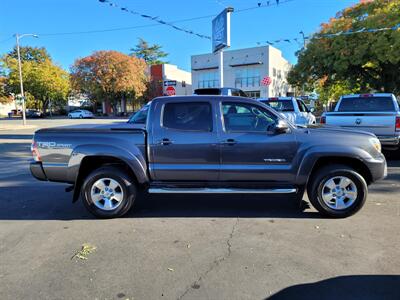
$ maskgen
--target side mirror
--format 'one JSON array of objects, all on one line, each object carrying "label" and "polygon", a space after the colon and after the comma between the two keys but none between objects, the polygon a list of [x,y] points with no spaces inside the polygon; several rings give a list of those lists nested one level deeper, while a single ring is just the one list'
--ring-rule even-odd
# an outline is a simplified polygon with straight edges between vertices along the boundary
[{"label": "side mirror", "polygon": [[286,120],[280,119],[279,119],[276,124],[275,127],[275,133],[286,133],[289,129],[289,125]]},{"label": "side mirror", "polygon": [[315,112],[315,108],[313,107],[311,107],[310,110],[311,113],[314,113]]}]

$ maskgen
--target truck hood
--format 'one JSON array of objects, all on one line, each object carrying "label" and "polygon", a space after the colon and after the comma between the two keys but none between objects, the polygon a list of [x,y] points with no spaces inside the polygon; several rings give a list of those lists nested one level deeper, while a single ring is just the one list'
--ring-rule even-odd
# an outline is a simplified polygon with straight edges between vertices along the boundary
[{"label": "truck hood", "polygon": [[332,126],[322,125],[310,125],[306,127],[302,130],[308,130],[312,135],[313,133],[320,134],[326,134],[339,135],[344,136],[342,135],[347,135],[351,136],[352,135],[361,136],[372,137],[376,137],[375,134],[369,132],[358,130],[349,129],[336,127]]}]

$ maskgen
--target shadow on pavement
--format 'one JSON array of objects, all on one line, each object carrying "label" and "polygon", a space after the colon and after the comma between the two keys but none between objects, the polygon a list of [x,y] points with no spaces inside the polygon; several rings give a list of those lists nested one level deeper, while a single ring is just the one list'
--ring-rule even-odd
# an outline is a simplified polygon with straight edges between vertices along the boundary
[{"label": "shadow on pavement", "polygon": [[[300,210],[298,203],[293,198],[289,197],[267,195],[263,196],[257,195],[183,195],[176,194],[162,195],[152,195],[145,193],[140,193],[133,209],[123,218],[188,218],[215,217],[230,218],[234,217],[249,218],[324,218],[316,212]],[[1,202],[3,207],[7,207],[7,210],[0,210],[0,220],[58,220],[95,219],[85,208],[81,200],[76,203],[72,204],[72,194],[64,191],[66,185],[54,183],[38,182],[23,180],[24,184],[0,187]]]},{"label": "shadow on pavement", "polygon": [[317,282],[292,286],[284,289],[265,299],[272,300],[291,299],[302,300],[316,299],[327,300],[333,299],[348,300],[360,299],[365,300],[373,300],[377,299],[396,300],[400,299],[400,275],[351,275],[349,276],[341,276]]}]

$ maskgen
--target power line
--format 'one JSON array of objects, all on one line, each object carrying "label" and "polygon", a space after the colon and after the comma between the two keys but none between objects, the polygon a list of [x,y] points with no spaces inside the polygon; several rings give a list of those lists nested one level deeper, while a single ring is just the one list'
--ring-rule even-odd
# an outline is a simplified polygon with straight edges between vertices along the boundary
[{"label": "power line", "polygon": [[0,41],[0,43],[3,43],[8,41],[14,38],[12,37],[14,36],[11,36],[8,38]]},{"label": "power line", "polygon": [[130,9],[126,7],[122,7],[115,3],[109,0],[99,0],[99,2],[109,4],[109,6],[117,8],[125,12],[140,16],[140,17],[148,19],[163,25],[168,26],[178,31],[180,31],[205,39],[211,39],[211,37],[206,35],[197,33],[192,30],[184,29],[186,28],[179,27],[169,22],[167,22],[161,19],[157,16],[153,16],[141,13],[137,11],[131,10]]},{"label": "power line", "polygon": [[302,35],[302,38],[283,38],[272,41],[269,41],[257,42],[258,45],[265,43],[269,45],[272,45],[283,42],[291,43],[293,41],[298,42],[302,39],[305,47],[305,41],[308,40],[313,39],[317,39],[332,38],[340,36],[345,36],[364,33],[373,33],[385,31],[396,31],[400,29],[400,23],[391,27],[375,28],[363,28],[356,30],[352,30],[342,31],[335,33],[317,33],[312,35],[306,36],[304,35],[303,31],[298,32]]},{"label": "power line", "polygon": [[[182,23],[187,22],[204,19],[208,19],[217,16],[214,14],[205,15],[201,16],[182,19],[174,20],[167,22],[161,20],[163,23],[150,24],[124,27],[120,27],[101,29],[96,30],[80,31],[44,33],[38,33],[38,35],[43,36],[53,36],[89,34],[95,33],[99,33],[119,31],[123,31],[142,28],[153,27],[161,26],[166,25],[170,26],[176,23]],[[235,10],[234,13],[239,13],[260,8],[265,8],[275,6],[279,6],[279,5],[294,1],[295,0],[290,0],[280,1],[273,0],[269,1],[263,1],[267,3],[258,2],[258,5],[246,8]],[[6,42],[14,37],[11,37],[7,39],[0,42],[1,43]]]}]

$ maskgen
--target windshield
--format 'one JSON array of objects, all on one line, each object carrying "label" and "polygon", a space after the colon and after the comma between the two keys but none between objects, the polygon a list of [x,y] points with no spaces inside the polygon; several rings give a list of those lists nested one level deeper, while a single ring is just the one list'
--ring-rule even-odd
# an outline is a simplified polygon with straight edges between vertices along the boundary
[{"label": "windshield", "polygon": [[265,100],[260,102],[266,104],[271,107],[277,111],[283,112],[294,111],[294,107],[292,101],[290,100]]},{"label": "windshield", "polygon": [[150,106],[148,103],[147,105],[143,106],[140,110],[133,114],[129,120],[128,123],[133,124],[145,124],[147,119],[148,110]]},{"label": "windshield", "polygon": [[393,111],[395,110],[392,98],[390,97],[352,97],[350,98],[343,98],[340,103],[338,111],[343,112],[367,112],[388,111]]}]

